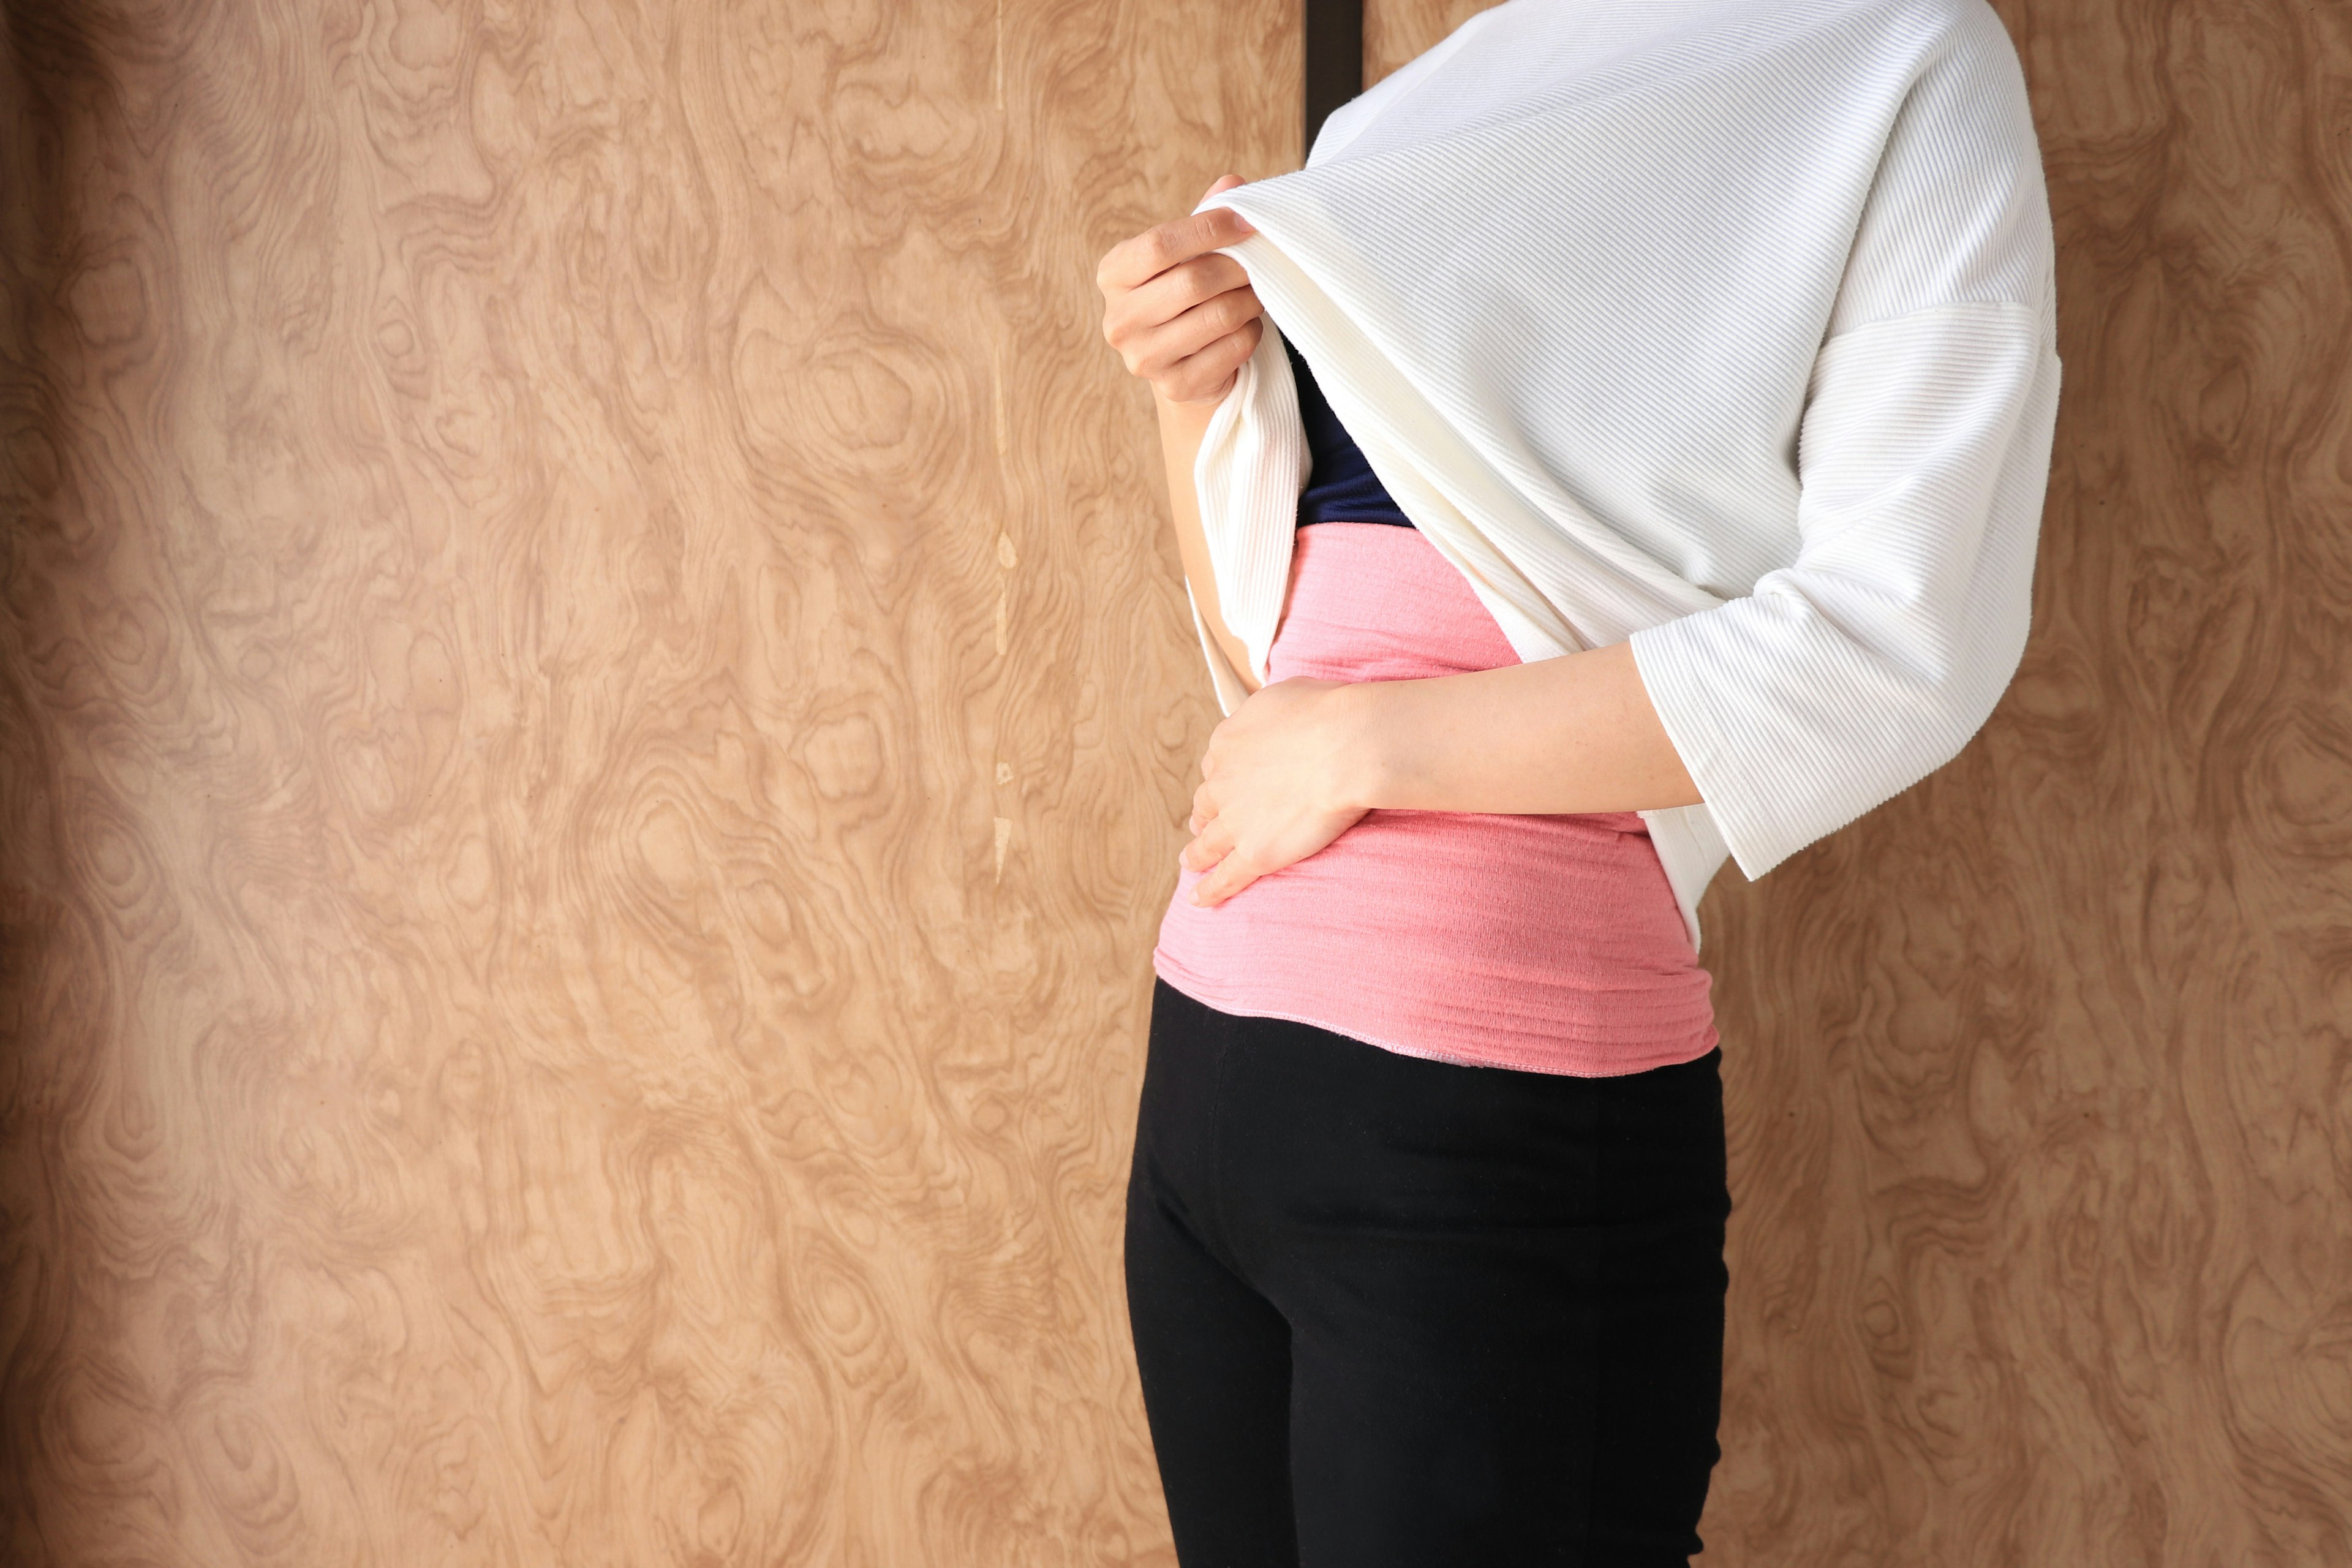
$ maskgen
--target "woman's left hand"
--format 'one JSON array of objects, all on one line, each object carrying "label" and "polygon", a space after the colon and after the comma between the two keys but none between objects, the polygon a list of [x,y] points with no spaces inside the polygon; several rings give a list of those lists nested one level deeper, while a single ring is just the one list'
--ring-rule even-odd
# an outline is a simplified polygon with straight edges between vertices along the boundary
[{"label": "woman's left hand", "polygon": [[1192,890],[1194,904],[1216,906],[1258,878],[1304,859],[1326,847],[1369,811],[1370,749],[1364,693],[1350,683],[1293,677],[1265,685],[1247,697],[1213,732],[1202,762],[1190,828],[1196,835],[1179,857],[1183,868],[1206,873]]}]

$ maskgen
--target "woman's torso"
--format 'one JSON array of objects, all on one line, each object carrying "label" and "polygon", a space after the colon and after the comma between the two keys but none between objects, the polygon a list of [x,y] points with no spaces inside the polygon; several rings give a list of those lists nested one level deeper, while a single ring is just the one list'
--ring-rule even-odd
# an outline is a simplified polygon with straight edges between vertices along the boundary
[{"label": "woman's torso", "polygon": [[[1213,910],[1187,901],[1201,874],[1182,869],[1153,954],[1156,973],[1197,1000],[1230,1014],[1295,1018],[1411,1056],[1603,1077],[1695,1059],[1716,1046],[1709,985],[1642,817],[1632,812],[1551,816],[1373,810],[1318,854],[1256,880]],[[1385,522],[1321,521],[1298,529],[1286,605],[1268,658],[1268,679],[1387,680],[1436,677],[1518,663],[1517,655],[1463,577],[1416,529]]]}]

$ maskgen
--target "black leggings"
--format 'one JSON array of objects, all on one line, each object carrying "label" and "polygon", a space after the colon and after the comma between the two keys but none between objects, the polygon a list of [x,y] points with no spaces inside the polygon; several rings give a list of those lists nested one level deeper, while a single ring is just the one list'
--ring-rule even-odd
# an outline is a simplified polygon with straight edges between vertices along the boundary
[{"label": "black leggings", "polygon": [[1701,1547],[1695,1529],[1717,1456],[1727,1190],[1718,1056],[1618,1078],[1587,1079],[1410,1058],[1309,1025],[1222,1014],[1157,980],[1126,1217],[1125,1262],[1130,1320],[1152,1438],[1182,1568],[1436,1568],[1447,1564],[1682,1564]]}]

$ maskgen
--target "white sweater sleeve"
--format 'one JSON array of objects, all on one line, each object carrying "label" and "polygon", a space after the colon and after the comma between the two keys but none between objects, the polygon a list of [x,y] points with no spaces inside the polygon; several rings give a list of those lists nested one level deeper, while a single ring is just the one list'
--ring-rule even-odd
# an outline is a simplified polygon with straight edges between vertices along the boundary
[{"label": "white sweater sleeve", "polygon": [[1994,21],[1991,38],[1965,37],[1926,71],[1894,125],[1860,226],[1827,340],[1815,363],[1797,442],[1799,547],[1794,560],[1760,576],[1745,596],[1635,632],[1629,640],[1650,698],[1740,869],[1749,879],[1908,787],[1954,757],[1987,719],[2022,658],[2058,395],[2048,210],[2032,127],[2014,56]]},{"label": "white sweater sleeve", "polygon": [[1748,595],[1633,633],[1630,640],[1649,696],[1742,871],[1749,879],[1909,786],[1956,755],[1989,716],[2022,656],[2060,373],[2038,312],[2018,306],[1957,304],[1870,325],[1835,339],[1823,350],[1800,439],[1801,547],[1795,562],[1759,577]]}]

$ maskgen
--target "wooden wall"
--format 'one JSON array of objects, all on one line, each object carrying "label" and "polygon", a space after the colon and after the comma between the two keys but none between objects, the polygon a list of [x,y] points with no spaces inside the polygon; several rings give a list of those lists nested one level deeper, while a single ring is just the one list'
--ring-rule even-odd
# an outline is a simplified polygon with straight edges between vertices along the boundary
[{"label": "wooden wall", "polygon": [[[1118,1226],[1156,925],[1210,701],[1156,485],[1147,401],[1096,336],[1095,257],[1231,168],[1257,176],[1296,162],[1297,43],[1289,3],[426,4],[426,0],[43,0],[9,8],[0,155],[6,481],[0,626],[0,1558],[13,1563],[1170,1563],[1124,1328]],[[1929,783],[1751,885],[1727,868],[1706,907],[1734,1115],[1733,1326],[1708,1563],[2352,1563],[2352,530],[2350,13],[2281,1],[2000,0],[2035,89],[2059,227],[2065,393],[2027,663],[1985,734]],[[1406,59],[1475,5],[1372,0],[1371,74]]]},{"label": "wooden wall", "polygon": [[1296,163],[1297,38],[1281,0],[1168,8],[1079,1],[455,4],[411,0],[43,0],[11,7],[5,174],[10,541],[0,633],[6,968],[0,1083],[0,1559],[11,1563],[1106,1563],[1171,1560],[1124,1322],[1119,1230],[1156,921],[1174,879],[1192,768],[1213,720],[1159,486],[1148,396],[1100,340],[1095,261],[1117,238],[1188,208],[1228,163],[1258,176]]}]

